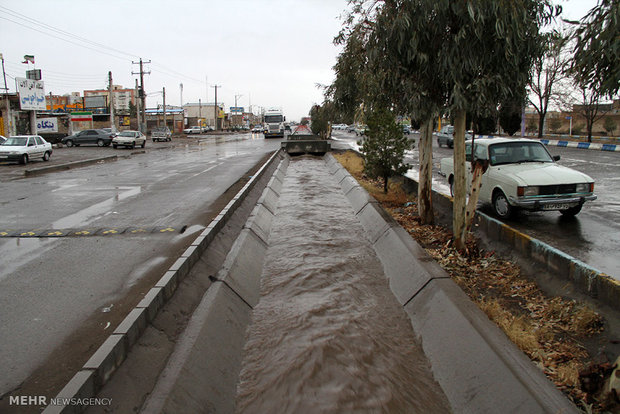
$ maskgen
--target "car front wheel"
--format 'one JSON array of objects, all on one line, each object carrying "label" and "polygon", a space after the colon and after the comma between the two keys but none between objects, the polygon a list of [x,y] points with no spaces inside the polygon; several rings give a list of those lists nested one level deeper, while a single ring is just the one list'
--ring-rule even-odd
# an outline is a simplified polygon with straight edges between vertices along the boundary
[{"label": "car front wheel", "polygon": [[507,198],[504,193],[500,190],[495,192],[492,200],[493,208],[495,213],[498,217],[503,219],[510,218],[514,213],[514,209],[509,203]]},{"label": "car front wheel", "polygon": [[102,139],[98,139],[97,142],[97,146],[99,147],[103,147],[104,145],[104,141]]}]

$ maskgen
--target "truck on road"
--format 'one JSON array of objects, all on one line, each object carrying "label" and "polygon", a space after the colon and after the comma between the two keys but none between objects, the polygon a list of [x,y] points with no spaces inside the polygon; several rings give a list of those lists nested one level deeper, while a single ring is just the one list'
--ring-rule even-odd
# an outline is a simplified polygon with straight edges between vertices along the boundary
[{"label": "truck on road", "polygon": [[283,138],[285,133],[285,118],[281,109],[272,108],[265,112],[263,118],[263,132],[265,138]]}]

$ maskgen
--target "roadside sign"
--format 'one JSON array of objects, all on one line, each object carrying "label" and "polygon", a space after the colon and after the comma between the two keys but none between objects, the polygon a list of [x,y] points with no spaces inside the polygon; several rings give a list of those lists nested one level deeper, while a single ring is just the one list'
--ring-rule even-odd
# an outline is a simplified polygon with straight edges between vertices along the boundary
[{"label": "roadside sign", "polygon": [[72,112],[71,115],[71,121],[74,122],[91,121],[93,120],[92,113],[93,112]]}]

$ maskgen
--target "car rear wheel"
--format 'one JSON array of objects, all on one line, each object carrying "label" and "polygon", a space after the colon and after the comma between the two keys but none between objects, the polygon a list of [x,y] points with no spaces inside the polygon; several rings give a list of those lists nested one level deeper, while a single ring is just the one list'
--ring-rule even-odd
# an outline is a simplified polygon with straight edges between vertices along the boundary
[{"label": "car rear wheel", "polygon": [[571,207],[567,209],[563,210],[560,210],[561,214],[566,217],[572,217],[576,215],[581,211],[582,207],[582,205],[576,205],[578,206]]},{"label": "car rear wheel", "polygon": [[27,154],[22,154],[22,156],[20,158],[20,163],[24,165],[26,165],[28,163],[29,159]]},{"label": "car rear wheel", "polygon": [[494,193],[492,201],[493,207],[495,213],[498,217],[503,219],[510,218],[514,213],[514,209],[509,203],[507,198],[504,193],[500,189]]},{"label": "car rear wheel", "polygon": [[103,147],[104,145],[104,141],[102,139],[98,139],[97,142],[97,146],[99,147]]},{"label": "car rear wheel", "polygon": [[46,151],[43,156],[43,161],[49,161],[50,157],[50,152],[48,151]]},{"label": "car rear wheel", "polygon": [[68,147],[73,147],[74,144],[72,140],[67,140],[65,144]]}]

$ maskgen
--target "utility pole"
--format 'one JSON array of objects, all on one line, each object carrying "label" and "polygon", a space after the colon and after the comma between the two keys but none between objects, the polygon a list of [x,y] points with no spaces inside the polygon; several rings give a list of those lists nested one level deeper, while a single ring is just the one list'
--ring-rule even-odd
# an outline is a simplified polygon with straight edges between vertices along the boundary
[{"label": "utility pole", "polygon": [[[138,130],[141,130],[141,120],[140,99],[136,99],[136,112],[137,118]],[[136,78],[135,83],[135,94],[137,98],[138,96],[139,88],[138,84],[138,80]]]},{"label": "utility pole", "polygon": [[166,116],[166,100],[165,87],[163,87],[163,117],[164,127],[167,127]]},{"label": "utility pole", "polygon": [[114,115],[114,109],[113,88],[112,73],[113,72],[109,71],[109,85],[108,89],[109,93],[110,109],[110,117],[111,129],[112,133],[115,133],[116,131]]},{"label": "utility pole", "polygon": [[0,58],[2,62],[2,66],[4,81],[5,100],[6,106],[5,114],[4,118],[5,122],[5,129],[4,133],[8,136],[14,135],[11,127],[12,123],[10,111],[10,107],[9,92],[6,80],[6,75],[3,55],[0,52]]},{"label": "utility pole", "polygon": [[144,88],[144,74],[150,74],[150,71],[146,72],[143,69],[143,63],[149,64],[151,63],[150,59],[148,62],[143,62],[142,58],[140,58],[139,62],[132,62],[132,64],[139,64],[140,70],[138,73],[132,71],[132,75],[139,74],[140,76],[140,97],[141,101],[142,121],[145,124],[140,124],[140,131],[146,134],[146,117],[145,110],[146,104],[145,100],[146,96]]},{"label": "utility pole", "polygon": [[215,129],[216,131],[219,130],[219,109],[217,101],[217,88],[222,86],[220,85],[213,85],[215,86],[211,86],[215,89]]},{"label": "utility pole", "polygon": [[183,107],[183,83],[180,83],[180,105],[182,109]]},{"label": "utility pole", "polygon": [[[239,95],[235,95],[235,111],[238,115],[236,116],[239,116],[237,108],[238,108],[237,103],[238,98],[242,97],[244,95],[240,94],[237,94]],[[240,115],[242,116],[243,114],[243,110]],[[237,125],[236,121],[235,124],[236,125]],[[238,120],[238,119],[239,118],[235,119]]]}]

